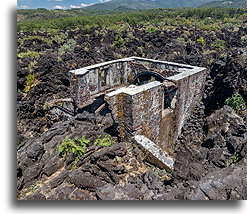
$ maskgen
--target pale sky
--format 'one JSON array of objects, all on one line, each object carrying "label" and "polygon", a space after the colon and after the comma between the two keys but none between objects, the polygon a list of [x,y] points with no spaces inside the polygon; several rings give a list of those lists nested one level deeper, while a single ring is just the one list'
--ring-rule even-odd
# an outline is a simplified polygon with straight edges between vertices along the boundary
[{"label": "pale sky", "polygon": [[55,9],[65,9],[78,8],[82,8],[91,4],[92,4],[109,1],[110,0],[17,0],[17,8],[20,9],[34,9],[38,8]]}]

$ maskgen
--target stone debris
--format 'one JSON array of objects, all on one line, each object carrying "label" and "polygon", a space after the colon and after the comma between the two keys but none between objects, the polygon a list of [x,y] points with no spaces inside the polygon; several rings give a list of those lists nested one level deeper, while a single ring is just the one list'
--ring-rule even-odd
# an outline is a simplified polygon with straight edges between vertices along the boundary
[{"label": "stone debris", "polygon": [[146,157],[148,161],[149,161],[154,164],[160,166],[158,167],[169,169],[167,170],[172,171],[174,168],[174,159],[170,156],[164,151],[160,148],[153,142],[144,136],[140,135],[136,135],[134,138],[137,144],[142,146],[145,150],[149,152],[149,155]]}]

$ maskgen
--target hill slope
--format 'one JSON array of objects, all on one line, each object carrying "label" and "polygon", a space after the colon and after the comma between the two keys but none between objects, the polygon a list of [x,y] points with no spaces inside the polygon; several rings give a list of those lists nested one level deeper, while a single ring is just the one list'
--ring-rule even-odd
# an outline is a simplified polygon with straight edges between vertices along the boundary
[{"label": "hill slope", "polygon": [[187,7],[196,7],[206,3],[211,2],[211,0],[113,0],[106,2],[92,5],[84,8],[84,9],[97,10],[118,10],[119,7],[123,8],[132,9],[136,9],[140,10],[141,9],[162,8],[166,8]]},{"label": "hill slope", "polygon": [[234,0],[228,1],[230,0],[226,0],[222,1],[214,1],[207,3],[203,4],[202,7],[210,7],[227,8],[246,8],[247,6],[247,1],[245,0]]}]

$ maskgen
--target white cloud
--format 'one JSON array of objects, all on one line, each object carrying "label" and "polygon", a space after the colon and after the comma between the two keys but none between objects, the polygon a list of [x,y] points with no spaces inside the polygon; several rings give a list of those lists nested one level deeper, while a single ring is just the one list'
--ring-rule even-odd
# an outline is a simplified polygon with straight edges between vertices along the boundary
[{"label": "white cloud", "polygon": [[112,0],[100,0],[101,3],[107,2]]},{"label": "white cloud", "polygon": [[64,0],[54,0],[52,1],[58,2],[62,2]]},{"label": "white cloud", "polygon": [[19,8],[24,9],[28,9],[30,7],[26,5],[22,5],[20,6],[19,7]]},{"label": "white cloud", "polygon": [[61,6],[57,5],[52,8],[57,9],[64,9],[66,8]]},{"label": "white cloud", "polygon": [[70,8],[82,8],[80,6],[72,5],[70,5]]},{"label": "white cloud", "polygon": [[86,4],[82,3],[81,6],[82,7],[86,7],[89,6],[94,4]]}]

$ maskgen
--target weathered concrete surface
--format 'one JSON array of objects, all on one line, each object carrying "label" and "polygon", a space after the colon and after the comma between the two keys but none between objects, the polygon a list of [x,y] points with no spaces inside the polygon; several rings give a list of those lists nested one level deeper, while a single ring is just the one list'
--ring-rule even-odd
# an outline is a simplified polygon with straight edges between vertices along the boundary
[{"label": "weathered concrete surface", "polygon": [[116,122],[118,125],[118,130],[121,137],[127,140],[131,140],[133,136],[139,134],[143,134],[154,142],[158,142],[159,138],[160,131],[160,127],[162,116],[163,94],[163,90],[162,83],[155,81],[144,85],[138,86],[132,85],[128,87],[124,87],[117,90],[113,92],[106,94],[105,98],[109,104]]},{"label": "weathered concrete surface", "polygon": [[[175,142],[186,120],[189,116],[195,105],[201,99],[207,73],[207,69],[188,65],[161,61],[137,57],[131,57],[127,58],[111,61],[71,71],[72,85],[75,95],[75,101],[78,108],[82,108],[90,103],[90,99],[106,93],[105,99],[112,111],[115,122],[118,124],[118,130],[120,137],[127,140],[136,135],[143,135],[155,143],[162,149],[167,151],[171,154]],[[134,83],[139,86],[126,87]]]},{"label": "weathered concrete surface", "polygon": [[82,107],[87,103],[91,96],[111,88],[126,84],[129,82],[130,70],[128,62],[134,60],[130,58],[126,58],[124,59],[116,60],[98,64],[75,70],[70,71],[72,81],[71,81],[73,89],[75,93],[75,99],[77,106]]},{"label": "weathered concrete surface", "polygon": [[138,145],[139,145],[145,149],[145,151],[149,151],[147,152],[150,154],[146,155],[146,160],[152,163],[157,165],[161,168],[164,168],[170,171],[172,171],[173,170],[174,160],[173,158],[169,156],[169,155],[153,142],[144,136],[142,135],[136,135],[134,138],[134,139]]},{"label": "weathered concrete surface", "polygon": [[181,73],[177,75],[170,77],[166,78],[169,80],[175,81],[177,85],[177,90],[176,95],[174,99],[175,105],[173,109],[174,113],[173,116],[173,120],[175,121],[173,130],[174,134],[173,133],[173,138],[169,139],[170,142],[175,142],[178,136],[181,132],[182,128],[194,107],[195,107],[195,104],[199,102],[202,97],[204,87],[207,73],[207,71],[208,70],[196,67],[192,70],[188,70]]},{"label": "weathered concrete surface", "polygon": [[[75,70],[70,71],[71,77],[71,81],[73,89],[75,93],[76,102],[78,106],[83,106],[90,97],[91,96],[111,88],[121,85],[128,85],[133,82],[135,76],[143,72],[150,72],[150,71],[158,73],[165,78],[179,75],[181,72],[186,71],[186,77],[187,75],[187,71],[198,73],[197,72],[204,69],[202,68],[186,65],[175,63],[161,61],[143,58],[137,57],[131,57],[127,58],[111,61],[98,64]],[[135,68],[138,64],[139,69]],[[176,77],[181,79],[181,76]]]}]

